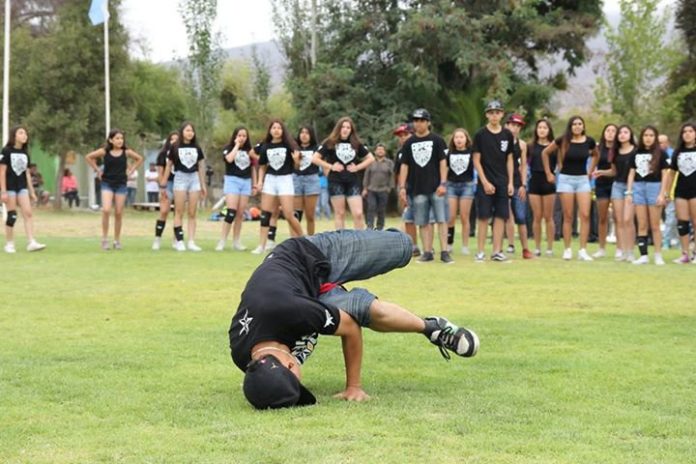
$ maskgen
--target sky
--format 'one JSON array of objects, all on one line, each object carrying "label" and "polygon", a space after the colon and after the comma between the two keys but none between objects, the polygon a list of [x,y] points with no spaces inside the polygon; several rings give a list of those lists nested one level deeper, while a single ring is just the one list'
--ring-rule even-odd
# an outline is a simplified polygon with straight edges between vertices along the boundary
[{"label": "sky", "polygon": [[[179,0],[124,0],[122,4],[123,21],[130,32],[132,40],[132,50],[135,55],[157,62],[169,61],[173,59],[186,56],[188,47],[185,31],[178,9]],[[218,0],[218,11],[217,26],[223,37],[223,48],[231,48],[274,39],[271,0]],[[604,0],[604,12],[616,14],[619,10],[619,0]],[[673,4],[676,0],[663,0],[667,4]]]}]

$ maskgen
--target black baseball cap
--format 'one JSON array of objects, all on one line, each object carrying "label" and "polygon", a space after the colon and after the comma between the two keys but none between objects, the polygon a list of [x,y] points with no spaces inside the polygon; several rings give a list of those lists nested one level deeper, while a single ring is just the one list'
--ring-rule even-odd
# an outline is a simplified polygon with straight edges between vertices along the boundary
[{"label": "black baseball cap", "polygon": [[425,109],[424,108],[421,108],[414,110],[412,114],[411,115],[411,120],[421,119],[424,120],[431,121],[431,116],[429,112]]},{"label": "black baseball cap", "polygon": [[493,101],[489,101],[485,109],[485,113],[487,113],[490,111],[499,111],[503,112],[504,110],[503,104],[498,100],[491,100]]},{"label": "black baseball cap", "polygon": [[273,355],[269,354],[259,359],[252,361],[248,364],[243,384],[244,395],[251,404],[257,409],[272,409],[297,406],[312,405],[316,403],[314,395],[301,384],[296,376]]}]

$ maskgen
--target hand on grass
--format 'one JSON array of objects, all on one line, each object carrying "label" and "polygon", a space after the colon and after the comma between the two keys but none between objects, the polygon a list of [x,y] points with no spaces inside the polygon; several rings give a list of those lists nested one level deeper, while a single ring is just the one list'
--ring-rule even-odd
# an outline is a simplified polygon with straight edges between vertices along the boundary
[{"label": "hand on grass", "polygon": [[369,395],[360,387],[347,387],[344,391],[334,395],[334,398],[349,401],[353,401],[360,402],[365,401],[370,399]]}]

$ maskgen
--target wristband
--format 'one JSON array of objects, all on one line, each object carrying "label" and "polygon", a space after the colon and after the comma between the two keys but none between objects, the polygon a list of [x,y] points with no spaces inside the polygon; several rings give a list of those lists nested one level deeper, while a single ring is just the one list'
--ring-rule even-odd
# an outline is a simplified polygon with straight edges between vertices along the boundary
[{"label": "wristband", "polygon": [[626,196],[632,196],[633,194],[633,192],[631,191],[626,190],[624,193]]},{"label": "wristband", "polygon": [[445,187],[443,186],[447,186],[447,182],[440,182],[440,184],[438,185]]}]

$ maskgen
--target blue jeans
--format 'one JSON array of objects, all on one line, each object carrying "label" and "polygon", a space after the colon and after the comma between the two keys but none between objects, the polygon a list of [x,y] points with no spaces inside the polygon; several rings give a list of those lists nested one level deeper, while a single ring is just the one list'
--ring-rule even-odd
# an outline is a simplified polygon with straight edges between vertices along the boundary
[{"label": "blue jeans", "polygon": [[320,191],[319,198],[316,208],[316,215],[317,219],[320,219],[323,213],[327,219],[331,219],[331,211],[329,199],[329,195],[328,186],[322,186]]},{"label": "blue jeans", "polygon": [[[352,281],[367,279],[407,265],[412,255],[412,241],[406,234],[395,230],[380,231],[368,230],[361,231],[351,230],[338,230],[305,237],[320,250],[330,263],[331,270],[328,280],[333,283],[342,284]],[[354,288],[349,291],[339,286],[320,296],[320,300],[333,305],[347,312],[362,326],[369,326],[370,320],[369,308],[376,297],[363,288]]]}]

